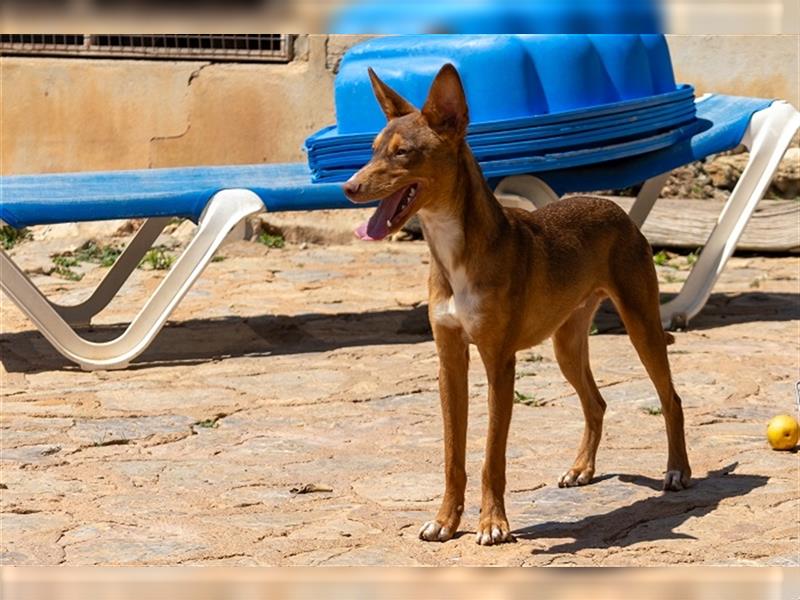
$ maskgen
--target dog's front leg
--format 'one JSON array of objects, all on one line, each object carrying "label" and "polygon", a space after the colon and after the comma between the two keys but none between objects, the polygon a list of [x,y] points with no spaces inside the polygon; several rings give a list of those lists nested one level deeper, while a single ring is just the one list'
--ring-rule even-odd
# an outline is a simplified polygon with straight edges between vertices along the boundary
[{"label": "dog's front leg", "polygon": [[484,466],[482,476],[482,498],[480,519],[475,541],[483,546],[513,541],[505,511],[504,496],[506,481],[506,448],[512,411],[515,374],[515,356],[500,355],[480,350],[486,368],[489,386],[488,405],[489,417]]},{"label": "dog's front leg", "polygon": [[432,320],[433,329],[439,358],[439,387],[444,429],[445,489],[440,509],[434,521],[425,522],[419,533],[421,539],[429,541],[447,541],[456,533],[464,507],[464,497],[466,484],[465,455],[468,408],[468,374],[469,352],[467,343],[463,339],[461,329],[439,326]]}]

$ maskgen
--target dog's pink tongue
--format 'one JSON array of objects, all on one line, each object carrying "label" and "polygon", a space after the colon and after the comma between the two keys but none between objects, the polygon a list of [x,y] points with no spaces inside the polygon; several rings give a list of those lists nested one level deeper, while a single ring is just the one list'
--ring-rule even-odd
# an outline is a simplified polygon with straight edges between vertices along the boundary
[{"label": "dog's pink tongue", "polygon": [[387,222],[393,214],[394,207],[391,202],[385,200],[381,202],[372,215],[369,220],[356,227],[354,231],[355,235],[362,240],[369,241],[378,241],[383,239],[389,234],[389,229]]}]

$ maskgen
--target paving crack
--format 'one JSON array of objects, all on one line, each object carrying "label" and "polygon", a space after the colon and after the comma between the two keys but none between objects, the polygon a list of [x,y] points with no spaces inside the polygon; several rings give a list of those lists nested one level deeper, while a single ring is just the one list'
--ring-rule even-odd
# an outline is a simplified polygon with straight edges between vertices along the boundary
[{"label": "paving crack", "polygon": [[228,559],[237,558],[252,558],[247,554],[242,552],[240,553],[235,553],[215,555],[204,556],[194,560],[201,561],[224,560]]}]

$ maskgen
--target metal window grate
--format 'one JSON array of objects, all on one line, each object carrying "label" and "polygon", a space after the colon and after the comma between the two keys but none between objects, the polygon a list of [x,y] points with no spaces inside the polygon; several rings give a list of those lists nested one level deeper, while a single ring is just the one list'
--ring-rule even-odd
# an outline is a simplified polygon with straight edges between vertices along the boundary
[{"label": "metal window grate", "polygon": [[278,34],[171,34],[149,35],[116,35],[96,34],[76,35],[0,34],[0,52],[7,54],[71,56],[203,60],[288,62],[292,59],[290,35]]},{"label": "metal window grate", "polygon": [[84,35],[33,34],[0,34],[0,49],[4,51],[15,49],[35,51],[61,50],[68,51],[72,51],[85,47]]}]

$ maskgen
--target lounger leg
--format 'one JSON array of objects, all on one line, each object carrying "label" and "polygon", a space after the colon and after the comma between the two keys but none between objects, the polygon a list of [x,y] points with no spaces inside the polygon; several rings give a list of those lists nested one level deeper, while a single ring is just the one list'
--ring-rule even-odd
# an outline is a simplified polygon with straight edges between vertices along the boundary
[{"label": "lounger leg", "polygon": [[717,223],[704,247],[700,256],[677,297],[662,307],[662,323],[666,328],[685,328],[690,319],[700,311],[710,296],[713,287],[728,259],[734,251],[741,235],[756,206],[765,193],[794,134],[800,127],[800,114],[787,102],[775,102],[768,108],[758,112],[753,116],[742,143],[750,149],[750,159],[736,186],[722,210]]},{"label": "lounger leg", "polygon": [[668,172],[652,178],[644,182],[629,212],[630,217],[640,229],[641,228],[659,196],[668,178],[670,173]]},{"label": "lounger leg", "polygon": [[88,325],[93,317],[103,310],[114,297],[169,222],[170,217],[147,219],[89,298],[80,304],[72,306],[65,306],[50,302],[63,319],[73,326]]},{"label": "lounger leg", "polygon": [[558,195],[542,180],[531,175],[518,175],[503,178],[495,188],[495,193],[503,206],[514,208],[522,208],[529,211],[540,208],[559,199]]},{"label": "lounger leg", "polygon": [[98,343],[86,340],[77,333],[32,283],[4,251],[0,251],[0,287],[28,316],[60,353],[86,370],[122,368],[147,348],[172,311],[202,272],[228,234],[244,217],[264,211],[264,205],[256,194],[248,190],[221,190],[208,203],[195,236],[151,297],[124,332],[118,337],[108,342]]},{"label": "lounger leg", "polygon": [[[543,181],[531,175],[523,175],[503,178],[495,188],[495,192],[504,206],[524,208],[530,210],[543,207],[551,202],[558,200],[558,195]],[[641,227],[659,196],[664,185],[669,176],[668,172],[647,180],[643,185],[635,201],[630,210],[629,214],[636,224]],[[503,197],[503,195],[518,196],[520,200],[513,198]]]}]

